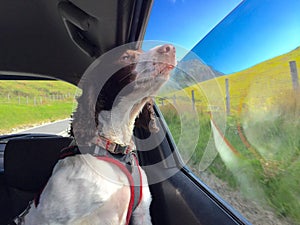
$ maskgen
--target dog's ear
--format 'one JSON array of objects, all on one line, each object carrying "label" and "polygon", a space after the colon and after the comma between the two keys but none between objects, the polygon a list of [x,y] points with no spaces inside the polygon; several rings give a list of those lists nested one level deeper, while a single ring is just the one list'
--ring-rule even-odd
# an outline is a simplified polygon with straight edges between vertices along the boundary
[{"label": "dog's ear", "polygon": [[157,126],[155,113],[154,108],[154,101],[151,99],[149,99],[144,106],[140,114],[137,118],[135,122],[135,126],[138,128],[142,128],[152,133],[156,133],[159,131],[159,127]]},{"label": "dog's ear", "polygon": [[73,114],[73,119],[71,127],[71,134],[75,137],[78,144],[82,145],[87,143],[94,137],[97,130],[97,124],[98,126],[97,120],[95,120],[96,111],[96,107],[97,101],[97,94],[99,93],[95,93],[95,88],[93,88],[93,85],[88,86],[86,85],[82,90],[82,94],[77,99],[78,105],[76,110]]}]

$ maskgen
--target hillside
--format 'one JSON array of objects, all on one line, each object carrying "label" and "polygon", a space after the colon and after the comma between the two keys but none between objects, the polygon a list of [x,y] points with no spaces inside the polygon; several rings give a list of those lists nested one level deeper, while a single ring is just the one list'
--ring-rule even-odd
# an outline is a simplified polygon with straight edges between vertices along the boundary
[{"label": "hillside", "polygon": [[[250,68],[230,75],[222,76],[202,82],[184,89],[184,93],[189,93],[194,89],[196,98],[203,103],[204,101],[208,104],[216,104],[221,102],[215,98],[222,98],[223,105],[225,103],[225,79],[229,79],[229,91],[231,99],[231,106],[234,111],[239,111],[244,105],[259,107],[268,107],[273,104],[276,98],[287,94],[292,88],[292,84],[289,63],[291,61],[296,61],[298,73],[300,72],[300,46],[294,50],[285,54],[276,57],[258,64]],[[183,93],[178,92],[181,96]]]},{"label": "hillside", "polygon": [[64,119],[70,117],[75,106],[74,97],[76,91],[76,87],[67,83],[59,81],[0,81],[0,134],[5,134],[14,131],[18,129],[46,122],[51,122],[60,119]]},{"label": "hillside", "polygon": [[17,81],[0,81],[0,98],[6,98],[9,94],[11,97],[16,96],[21,96],[23,97],[28,96],[30,97],[35,96],[42,96],[59,95],[63,95],[71,93],[74,94],[76,90],[76,87],[68,83],[60,81],[24,81],[21,80]]},{"label": "hillside", "polygon": [[215,70],[211,67],[205,64],[199,60],[197,59],[192,59],[188,60],[180,61],[171,75],[171,80],[180,85],[178,86],[185,87],[189,86],[197,82],[201,82],[220,76],[225,75],[220,72]]}]

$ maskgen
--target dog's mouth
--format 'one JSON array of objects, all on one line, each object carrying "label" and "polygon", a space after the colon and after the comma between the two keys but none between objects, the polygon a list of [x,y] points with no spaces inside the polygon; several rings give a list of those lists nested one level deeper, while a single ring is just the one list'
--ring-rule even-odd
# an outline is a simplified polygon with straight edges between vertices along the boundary
[{"label": "dog's mouth", "polygon": [[175,68],[175,65],[169,64],[163,64],[160,69],[158,75],[164,74],[168,73],[168,75],[171,71],[172,70]]},{"label": "dog's mouth", "polygon": [[174,46],[168,44],[166,45],[158,46],[148,51],[141,54],[138,60],[135,68],[136,76],[135,83],[136,87],[141,87],[145,88],[158,89],[167,81],[168,81],[172,70],[174,69],[177,63],[176,60],[176,51]]},{"label": "dog's mouth", "polygon": [[175,68],[175,65],[171,64],[159,63],[159,64],[154,66],[154,70],[157,72],[152,73],[152,76],[155,78],[167,80],[169,79],[171,71]]},{"label": "dog's mouth", "polygon": [[138,77],[143,78],[150,78],[163,77],[167,75],[169,75],[165,78],[168,78],[171,71],[176,67],[176,63],[155,62],[150,62],[150,61],[148,62],[143,62],[141,67],[143,67],[143,70],[138,72]]},{"label": "dog's mouth", "polygon": [[[149,62],[147,67],[146,62],[145,65],[144,70],[139,73],[136,79],[136,83],[139,84],[144,83],[148,81],[165,81],[169,79],[170,73],[175,67],[175,65],[166,63],[158,62]],[[151,66],[148,65],[151,63]]]}]

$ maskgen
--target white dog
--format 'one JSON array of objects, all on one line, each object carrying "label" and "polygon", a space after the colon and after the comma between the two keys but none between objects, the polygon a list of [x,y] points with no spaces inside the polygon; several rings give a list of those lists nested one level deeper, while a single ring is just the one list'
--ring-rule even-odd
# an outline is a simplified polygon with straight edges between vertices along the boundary
[{"label": "white dog", "polygon": [[[48,182],[36,203],[32,203],[24,215],[18,218],[19,224],[34,225],[52,224],[50,225],[85,224],[97,225],[106,224],[120,225],[127,224],[131,218],[133,224],[147,225],[152,224],[149,209],[151,201],[151,196],[147,182],[146,174],[138,165],[134,155],[133,132],[135,121],[145,105],[151,98],[169,78],[170,71],[175,67],[175,48],[171,45],[162,45],[143,53],[138,51],[128,50],[117,55],[113,64],[121,65],[121,69],[116,71],[101,90],[100,95],[96,90],[96,82],[90,81],[83,89],[82,95],[78,100],[78,108],[74,115],[73,130],[77,143],[76,150],[93,149],[90,153],[75,154],[68,157],[64,157],[58,161]],[[136,207],[133,206],[133,185],[130,170],[120,162],[112,158],[113,156],[126,157],[131,161],[131,168],[136,167],[140,177],[140,187],[141,196]],[[96,129],[91,129],[94,122]],[[65,156],[69,154],[67,148]]]}]

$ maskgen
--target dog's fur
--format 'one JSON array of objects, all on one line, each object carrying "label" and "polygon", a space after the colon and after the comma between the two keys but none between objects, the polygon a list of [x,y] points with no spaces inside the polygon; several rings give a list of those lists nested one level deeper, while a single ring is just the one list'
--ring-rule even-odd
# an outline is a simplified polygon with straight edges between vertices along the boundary
[{"label": "dog's fur", "polygon": [[[99,93],[97,89],[97,77],[93,80],[86,81],[81,96],[78,100],[78,106],[72,125],[74,135],[79,146],[94,144],[96,137],[100,135],[119,145],[132,145],[134,124],[148,129],[153,132],[157,131],[151,98],[168,79],[170,71],[175,65],[175,48],[171,45],[162,45],[144,53],[133,50],[128,50],[115,55],[116,59],[110,62],[112,66],[117,65],[119,69],[109,78]],[[82,154],[65,158],[57,163],[49,180],[40,197],[40,202],[36,208],[33,204],[25,219],[24,224],[65,224],[126,224],[127,209],[130,198],[130,189],[128,179],[119,167],[105,161],[100,160],[89,154]],[[143,193],[141,202],[134,211],[132,215],[133,224],[151,225],[149,209],[151,197],[145,172],[141,169],[143,184]],[[101,63],[109,63],[104,61]]]}]

